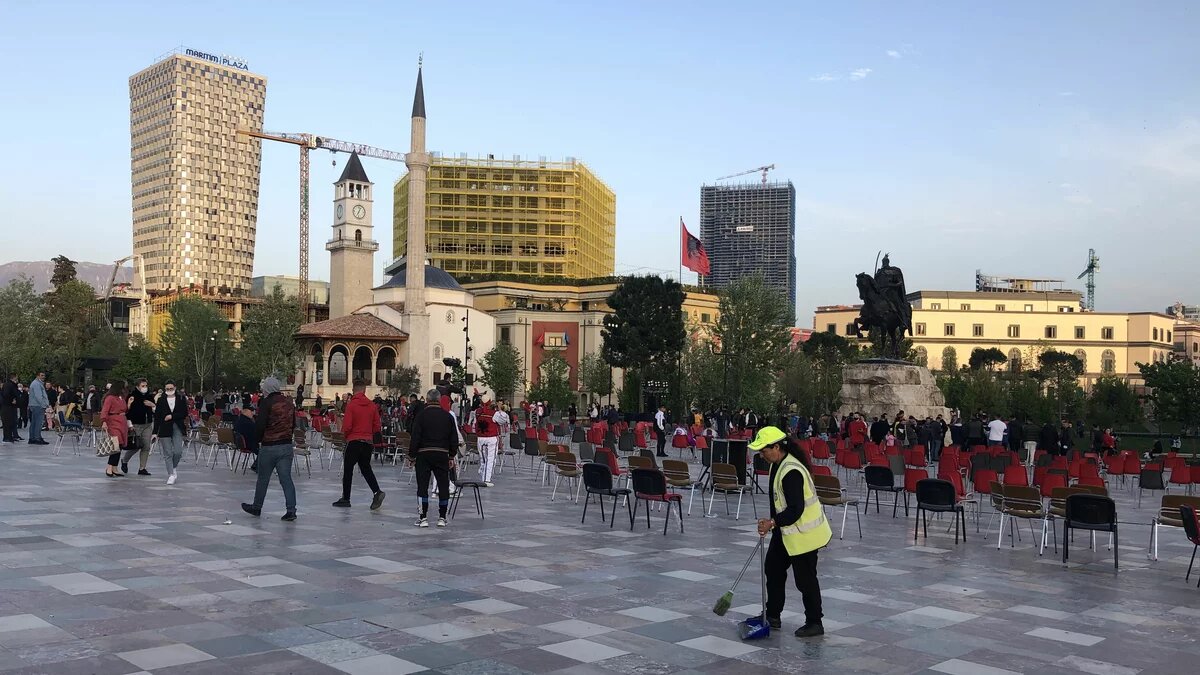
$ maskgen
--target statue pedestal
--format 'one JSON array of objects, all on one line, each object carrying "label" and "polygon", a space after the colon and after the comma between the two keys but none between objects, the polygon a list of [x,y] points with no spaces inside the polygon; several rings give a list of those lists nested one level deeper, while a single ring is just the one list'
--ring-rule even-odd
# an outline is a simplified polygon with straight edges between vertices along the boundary
[{"label": "statue pedestal", "polygon": [[868,423],[873,416],[886,416],[888,420],[894,420],[895,415],[901,411],[920,420],[927,416],[933,418],[940,414],[948,422],[950,418],[950,412],[931,372],[925,367],[901,361],[882,359],[869,359],[843,367],[841,395],[842,403],[838,413],[843,416],[853,412],[860,412],[864,414]]}]

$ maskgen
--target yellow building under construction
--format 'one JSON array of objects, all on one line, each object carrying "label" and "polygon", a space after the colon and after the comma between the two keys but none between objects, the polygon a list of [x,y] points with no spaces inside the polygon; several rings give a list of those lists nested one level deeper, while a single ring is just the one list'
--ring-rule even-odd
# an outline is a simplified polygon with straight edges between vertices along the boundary
[{"label": "yellow building under construction", "polygon": [[[579,279],[611,276],[615,268],[615,194],[582,163],[572,158],[562,162],[434,157],[429,170],[426,194],[426,247],[431,264],[458,277],[483,274]],[[407,243],[408,179],[405,175],[394,186],[393,256],[403,256]]]}]

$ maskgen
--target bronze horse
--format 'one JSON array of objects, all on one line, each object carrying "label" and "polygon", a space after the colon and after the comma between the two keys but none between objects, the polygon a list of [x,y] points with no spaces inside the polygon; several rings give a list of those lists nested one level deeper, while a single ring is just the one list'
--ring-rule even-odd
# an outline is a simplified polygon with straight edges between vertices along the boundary
[{"label": "bronze horse", "polygon": [[860,273],[855,276],[860,297],[863,302],[859,317],[855,318],[854,329],[858,337],[863,337],[863,329],[869,331],[869,340],[878,347],[881,353],[887,358],[900,359],[902,345],[906,331],[911,332],[911,307],[903,297],[898,302],[884,294],[878,287],[874,278],[866,273]]}]

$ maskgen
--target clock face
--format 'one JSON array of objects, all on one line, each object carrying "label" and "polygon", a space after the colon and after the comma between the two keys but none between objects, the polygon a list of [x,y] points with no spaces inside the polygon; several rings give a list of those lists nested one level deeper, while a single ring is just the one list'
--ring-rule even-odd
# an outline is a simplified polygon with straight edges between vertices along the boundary
[{"label": "clock face", "polygon": [[364,206],[360,205],[355,205],[352,210],[352,213],[355,218],[360,220],[364,218],[366,214],[366,210]]},{"label": "clock face", "polygon": [[344,216],[344,205],[338,204],[336,207],[336,219],[341,220]]}]

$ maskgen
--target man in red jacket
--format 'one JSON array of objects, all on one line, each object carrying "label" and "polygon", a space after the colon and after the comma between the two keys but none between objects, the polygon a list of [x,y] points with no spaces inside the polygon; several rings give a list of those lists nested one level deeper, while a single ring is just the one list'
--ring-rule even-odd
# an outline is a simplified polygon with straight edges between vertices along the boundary
[{"label": "man in red jacket", "polygon": [[385,497],[385,493],[381,491],[370,464],[374,446],[374,435],[382,432],[381,420],[378,408],[365,394],[366,385],[361,381],[355,381],[353,395],[345,406],[342,423],[342,430],[347,444],[344,453],[344,460],[342,480],[343,493],[341,499],[333,503],[334,507],[347,508],[351,506],[350,497],[354,466],[357,464],[373,495],[370,510],[379,509]]}]

